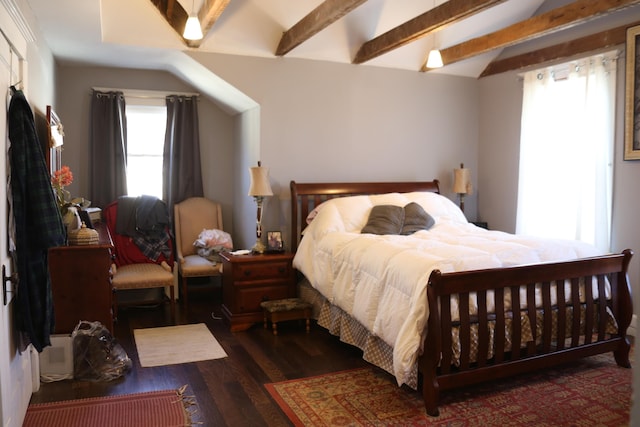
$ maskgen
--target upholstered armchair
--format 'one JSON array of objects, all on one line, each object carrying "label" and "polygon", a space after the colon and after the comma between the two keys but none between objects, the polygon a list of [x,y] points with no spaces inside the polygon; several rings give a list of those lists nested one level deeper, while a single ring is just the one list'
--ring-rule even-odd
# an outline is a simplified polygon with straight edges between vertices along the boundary
[{"label": "upholstered armchair", "polygon": [[221,204],[202,197],[192,197],[174,205],[174,219],[176,250],[176,257],[179,279],[181,283],[181,294],[180,299],[186,309],[188,305],[188,279],[192,277],[210,277],[222,275],[222,263],[218,261],[209,259],[198,254],[198,248],[193,244],[204,230],[223,230],[223,222]]},{"label": "upholstered armchair", "polygon": [[[120,217],[120,227],[118,219],[118,211],[133,213],[132,206],[136,206],[133,198],[120,198],[107,206],[103,211],[104,217],[112,239],[115,252],[112,270],[112,286],[117,291],[115,295],[114,314],[117,319],[118,303],[117,297],[119,292],[135,289],[161,288],[169,293],[169,300],[172,320],[175,321],[174,280],[174,247],[170,234],[169,216],[164,202],[158,199],[155,203],[161,211],[166,212],[166,223],[163,228],[168,240],[156,258],[149,258],[149,254],[142,251],[136,241],[137,237],[133,238],[129,230],[124,231],[123,223],[130,224],[137,229],[136,221],[144,221],[148,218],[138,218],[140,211],[130,215],[128,219],[136,218],[134,222],[122,220],[123,216]],[[154,214],[148,217],[156,217]]]}]

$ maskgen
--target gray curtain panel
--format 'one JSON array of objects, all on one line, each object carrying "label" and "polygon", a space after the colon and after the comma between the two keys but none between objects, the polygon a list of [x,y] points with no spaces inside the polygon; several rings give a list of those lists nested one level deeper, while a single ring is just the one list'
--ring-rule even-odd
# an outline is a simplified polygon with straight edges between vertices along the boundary
[{"label": "gray curtain panel", "polygon": [[91,192],[90,197],[94,206],[105,207],[120,196],[127,194],[126,168],[127,158],[127,142],[125,102],[123,93],[118,91],[102,92],[94,90],[92,93],[91,110],[90,142],[91,160]]},{"label": "gray curtain panel", "polygon": [[167,112],[167,121],[163,160],[163,198],[167,205],[169,212],[173,212],[173,205],[187,198],[203,196],[203,187],[200,160],[199,137],[198,100],[197,96],[183,96],[171,95],[166,98]]}]

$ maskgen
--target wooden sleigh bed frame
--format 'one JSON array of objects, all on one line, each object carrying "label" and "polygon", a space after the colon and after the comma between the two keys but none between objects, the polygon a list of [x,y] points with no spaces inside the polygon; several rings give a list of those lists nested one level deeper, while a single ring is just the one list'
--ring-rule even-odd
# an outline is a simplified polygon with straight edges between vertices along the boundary
[{"label": "wooden sleigh bed frame", "polygon": [[[570,261],[442,274],[436,270],[430,276],[427,289],[429,316],[423,350],[418,362],[426,411],[429,415],[437,416],[440,391],[537,370],[602,353],[612,352],[618,365],[629,369],[630,344],[625,333],[631,322],[633,308],[627,271],[633,252],[628,249],[621,253]],[[291,214],[292,251],[295,252],[306,224],[305,220],[314,207],[331,198],[355,195],[427,191],[439,193],[439,182],[435,180],[424,182],[347,183],[298,183],[291,181]],[[591,286],[583,286],[584,292],[582,303],[579,296],[580,283],[597,283],[598,295],[604,295],[607,282],[611,290],[609,299],[603,304],[593,296]],[[457,327],[459,332],[460,353],[458,366],[453,366],[452,327]],[[510,292],[517,296],[521,292],[526,293],[527,309],[520,306],[520,298],[512,298],[512,310],[505,310],[503,297]],[[460,306],[460,320],[453,322],[450,313],[450,296],[459,294]],[[494,322],[496,331],[505,330],[505,321],[510,324],[505,334],[496,334],[495,339],[490,339],[488,329],[477,326]],[[469,316],[468,295],[475,292],[478,306],[477,315]],[[610,317],[607,312],[612,313],[617,325],[617,334],[606,333]],[[565,286],[554,286],[555,283],[570,283],[572,300],[565,304]],[[495,314],[487,312],[487,298],[492,292],[495,296]],[[477,327],[477,351],[471,352],[471,327]],[[533,341],[524,340],[523,323],[529,324]],[[543,303],[536,308],[536,288]],[[489,346],[493,346],[492,358],[486,357]]]}]

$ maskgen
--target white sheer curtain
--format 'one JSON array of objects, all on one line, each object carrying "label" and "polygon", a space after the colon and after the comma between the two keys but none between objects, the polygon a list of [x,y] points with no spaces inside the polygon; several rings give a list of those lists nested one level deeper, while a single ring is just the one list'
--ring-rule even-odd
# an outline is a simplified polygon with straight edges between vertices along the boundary
[{"label": "white sheer curtain", "polygon": [[616,51],[561,65],[526,73],[524,79],[523,109],[522,114],[518,198],[516,233],[555,238],[574,239],[594,244],[603,251],[609,251],[611,221],[616,71]]}]

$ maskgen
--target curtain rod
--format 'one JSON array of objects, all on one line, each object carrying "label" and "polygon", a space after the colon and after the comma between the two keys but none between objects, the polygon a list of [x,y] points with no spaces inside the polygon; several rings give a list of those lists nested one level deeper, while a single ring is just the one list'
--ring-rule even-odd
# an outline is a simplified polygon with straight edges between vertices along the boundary
[{"label": "curtain rod", "polygon": [[517,72],[517,80],[522,82],[526,73],[533,71],[543,72],[556,67],[571,66],[590,58],[598,56],[603,56],[605,61],[611,57],[611,59],[619,60],[621,58],[626,54],[624,49],[613,48],[615,49],[605,49],[599,52],[590,54],[586,56],[582,56],[568,60],[560,60],[553,62],[546,66],[536,67],[533,66],[526,71]]},{"label": "curtain rod", "polygon": [[164,99],[168,96],[174,95],[181,96],[194,96],[199,97],[200,93],[178,92],[146,90],[126,89],[114,88],[96,87],[92,87],[92,91],[93,90],[104,92],[118,91],[123,93],[125,97],[129,97],[147,99]]}]

